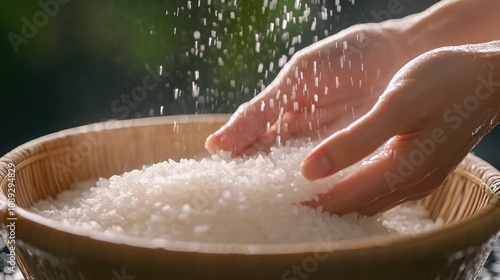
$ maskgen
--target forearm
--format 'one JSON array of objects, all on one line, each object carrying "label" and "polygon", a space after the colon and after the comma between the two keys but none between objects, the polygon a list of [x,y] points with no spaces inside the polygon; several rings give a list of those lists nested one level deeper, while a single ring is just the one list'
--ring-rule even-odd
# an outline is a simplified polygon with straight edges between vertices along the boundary
[{"label": "forearm", "polygon": [[494,78],[492,78],[493,90],[492,94],[493,96],[493,104],[496,104],[497,112],[496,116],[494,120],[492,120],[496,125],[500,125],[500,40],[491,43],[494,49],[489,60],[492,69],[492,73]]},{"label": "forearm", "polygon": [[400,20],[399,24],[405,30],[407,44],[417,55],[436,48],[444,46],[449,46],[481,43],[500,39],[500,0],[443,0],[422,13],[409,16]]},{"label": "forearm", "polygon": [[467,45],[459,47],[463,49],[467,52],[473,53],[473,60],[479,64],[479,70],[477,80],[479,83],[475,90],[475,96],[479,96],[487,102],[488,106],[489,117],[491,128],[496,125],[500,124],[500,40],[473,45]]}]

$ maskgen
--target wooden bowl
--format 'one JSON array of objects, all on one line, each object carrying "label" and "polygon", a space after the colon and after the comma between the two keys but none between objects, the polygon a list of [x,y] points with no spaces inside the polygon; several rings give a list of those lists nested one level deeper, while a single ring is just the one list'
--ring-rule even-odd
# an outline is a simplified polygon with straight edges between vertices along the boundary
[{"label": "wooden bowl", "polygon": [[[203,144],[206,137],[227,121],[228,115],[197,115],[164,117],[99,123],[71,129],[45,136],[22,145],[0,159],[0,215],[2,234],[6,241],[16,240],[13,247],[19,268],[27,279],[106,279],[291,279],[471,279],[475,277],[489,254],[500,229],[500,207],[496,195],[500,187],[500,173],[478,157],[469,155],[438,190],[419,202],[430,211],[432,218],[442,218],[445,224],[442,228],[414,236],[393,237],[381,236],[337,242],[325,240],[312,243],[254,245],[183,242],[172,240],[152,240],[143,238],[105,235],[100,232],[68,226],[27,211],[34,202],[57,194],[77,182],[100,177],[107,177],[167,159],[189,158],[204,152]],[[13,222],[16,228],[11,232]]]}]

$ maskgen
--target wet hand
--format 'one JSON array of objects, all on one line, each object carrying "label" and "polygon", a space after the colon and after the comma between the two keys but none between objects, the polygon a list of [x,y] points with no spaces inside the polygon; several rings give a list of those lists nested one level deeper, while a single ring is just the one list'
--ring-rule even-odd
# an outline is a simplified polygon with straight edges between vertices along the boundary
[{"label": "wet hand", "polygon": [[314,139],[323,138],[347,126],[370,110],[396,71],[414,56],[410,47],[405,45],[402,34],[404,30],[397,28],[398,24],[365,24],[352,27],[298,52],[282,70],[276,79],[262,92],[252,100],[240,106],[228,123],[215,133],[208,137],[205,147],[212,153],[217,153],[218,150],[231,151],[233,156],[245,153],[251,154],[258,150],[264,150],[277,143],[283,142],[292,137],[310,137]]},{"label": "wet hand", "polygon": [[334,134],[320,144],[303,162],[302,171],[306,178],[313,180],[325,177],[355,163],[383,145],[382,152],[367,161],[368,162],[334,186],[328,193],[321,195],[319,201],[307,202],[312,206],[321,206],[327,211],[338,214],[356,211],[362,214],[371,215],[407,201],[424,197],[441,185],[447,176],[463,159],[484,135],[488,133],[500,120],[500,41],[487,44],[440,49],[423,54],[403,67],[394,77],[376,104],[368,113],[346,128]]}]

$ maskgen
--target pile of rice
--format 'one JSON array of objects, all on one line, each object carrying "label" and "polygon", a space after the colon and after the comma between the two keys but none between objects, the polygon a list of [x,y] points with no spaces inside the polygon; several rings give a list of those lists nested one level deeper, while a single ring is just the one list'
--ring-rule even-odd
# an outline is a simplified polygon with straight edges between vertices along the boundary
[{"label": "pile of rice", "polygon": [[186,241],[237,243],[268,243],[309,242],[319,240],[338,240],[393,232],[412,233],[428,230],[441,224],[428,218],[425,210],[417,204],[408,204],[374,217],[360,217],[353,213],[341,217],[323,212],[321,208],[315,209],[300,204],[302,202],[317,198],[318,193],[326,192],[334,183],[353,170],[348,169],[326,180],[311,183],[300,174],[300,163],[312,149],[315,144],[296,141],[273,149],[267,154],[229,159],[224,153],[199,160],[183,159],[178,162],[169,160],[106,179],[102,178],[95,182],[83,182],[53,198],[37,202],[31,210],[41,215],[68,225],[90,228],[108,233],[129,235],[154,239],[161,238]]}]

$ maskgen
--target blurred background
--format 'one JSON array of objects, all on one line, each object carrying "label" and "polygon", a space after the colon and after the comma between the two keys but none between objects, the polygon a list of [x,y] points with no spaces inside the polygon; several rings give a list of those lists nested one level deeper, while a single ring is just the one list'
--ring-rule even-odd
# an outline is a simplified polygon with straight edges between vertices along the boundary
[{"label": "blurred background", "polygon": [[[56,0],[22,1],[2,1],[0,11],[0,44],[1,118],[0,155],[4,154],[23,143],[46,134],[73,127],[111,119],[126,119],[165,115],[216,113],[231,113],[242,103],[250,99],[272,81],[286,61],[298,50],[356,23],[375,22],[419,12],[434,4],[437,0],[339,0],[162,0],[133,1],[121,0],[98,1]],[[496,128],[473,151],[500,169],[500,129]],[[382,13],[389,5],[398,3],[403,10],[397,14]]]}]

